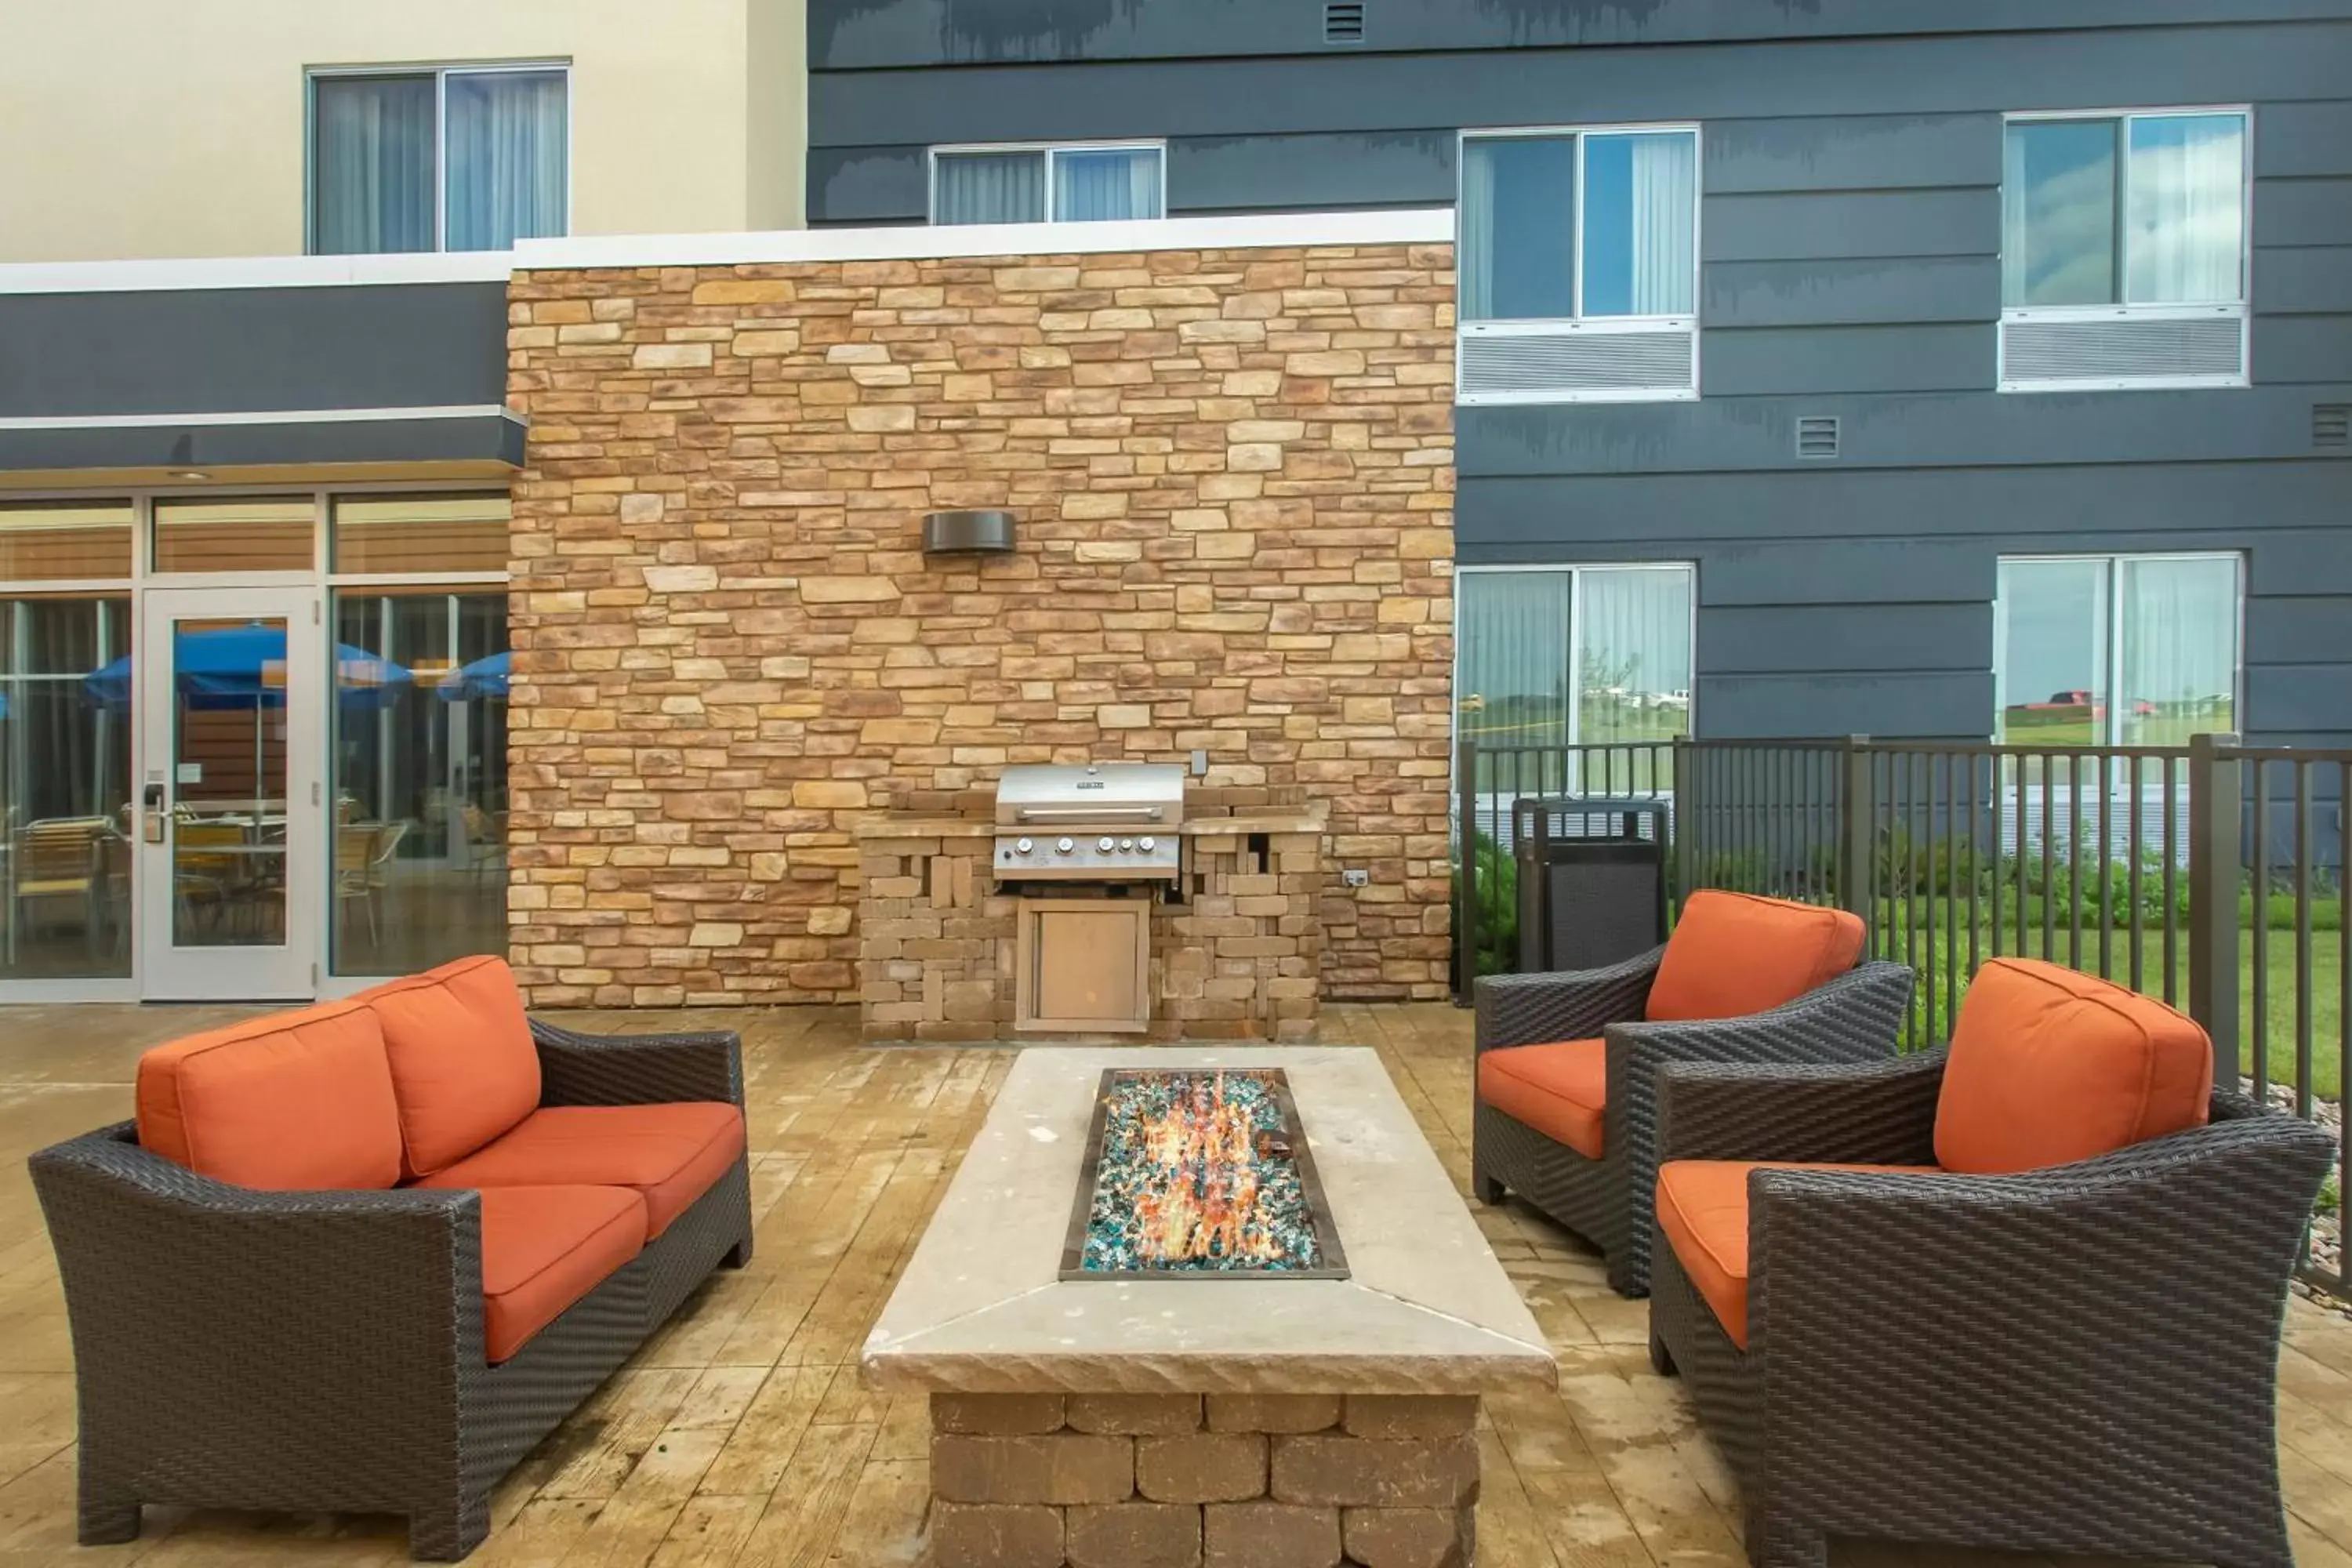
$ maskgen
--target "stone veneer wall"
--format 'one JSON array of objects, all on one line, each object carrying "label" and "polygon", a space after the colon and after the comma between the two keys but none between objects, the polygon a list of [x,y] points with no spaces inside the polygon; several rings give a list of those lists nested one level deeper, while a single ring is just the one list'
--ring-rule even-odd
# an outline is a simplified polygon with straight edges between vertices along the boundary
[{"label": "stone veneer wall", "polygon": [[[1321,982],[1338,996],[1436,998],[1447,981],[1454,274],[1446,246],[1388,246],[519,272],[510,289],[509,403],[530,418],[527,464],[513,488],[510,910],[513,961],[534,1003],[611,1005],[852,999],[858,819],[920,792],[984,786],[1007,763],[1175,759],[1205,749],[1211,784],[1241,793],[1302,787],[1330,805]],[[925,561],[919,519],[930,509],[994,506],[1018,513],[1021,547],[1012,558]]]}]

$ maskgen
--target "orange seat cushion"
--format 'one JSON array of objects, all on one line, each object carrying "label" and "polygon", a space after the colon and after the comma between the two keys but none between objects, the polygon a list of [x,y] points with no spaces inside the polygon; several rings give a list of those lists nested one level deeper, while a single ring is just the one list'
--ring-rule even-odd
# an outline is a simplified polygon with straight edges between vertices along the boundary
[{"label": "orange seat cushion", "polygon": [[1934,1128],[1937,1158],[1946,1168],[1975,1173],[2001,1173],[2072,1163],[2202,1124],[2208,1120],[2214,1072],[2212,1043],[2200,1027],[2178,1011],[2132,991],[2045,962],[2002,957],[1985,963],[1972,982],[1955,1022]]},{"label": "orange seat cushion", "polygon": [[1759,1169],[1835,1171],[1905,1174],[1938,1174],[1937,1167],[1879,1165],[1696,1161],[1676,1161],[1660,1166],[1655,1191],[1657,1222],[1685,1274],[1733,1342],[1744,1350],[1748,1342],[1748,1301],[1749,1275],[1748,1173]]},{"label": "orange seat cushion", "polygon": [[522,1121],[539,1105],[541,1072],[518,988],[505,961],[493,955],[462,959],[362,993],[355,998],[374,1011],[382,1028],[398,1107],[404,1147],[404,1174],[410,1179],[433,1173],[472,1153]]},{"label": "orange seat cushion", "polygon": [[420,1186],[474,1188],[583,1184],[630,1187],[645,1197],[647,1238],[657,1237],[728,1171],[745,1151],[742,1112],[733,1105],[715,1101],[610,1107],[552,1107],[537,1110],[488,1146],[419,1182]]},{"label": "orange seat cushion", "polygon": [[140,1058],[135,1099],[139,1141],[144,1148],[215,1179],[253,1188],[289,1190],[387,1188],[400,1178],[400,1130],[385,1048],[375,1016],[363,1006],[345,1002],[272,1015],[154,1047]]},{"label": "orange seat cushion", "polygon": [[1606,1044],[1599,1038],[1488,1050],[1477,1058],[1477,1092],[1480,1101],[1592,1160],[1603,1158],[1606,1097]]},{"label": "orange seat cushion", "polygon": [[1843,910],[1717,890],[1701,890],[1689,896],[1667,943],[1647,1000],[1646,1017],[1659,1022],[1734,1018],[1769,1010],[1798,998],[1853,968],[1862,955],[1866,933],[1862,920]]},{"label": "orange seat cushion", "polygon": [[576,1185],[489,1187],[481,1192],[481,1258],[486,1356],[493,1364],[509,1359],[532,1336],[635,1257],[646,1241],[646,1206],[641,1195],[630,1188]]}]

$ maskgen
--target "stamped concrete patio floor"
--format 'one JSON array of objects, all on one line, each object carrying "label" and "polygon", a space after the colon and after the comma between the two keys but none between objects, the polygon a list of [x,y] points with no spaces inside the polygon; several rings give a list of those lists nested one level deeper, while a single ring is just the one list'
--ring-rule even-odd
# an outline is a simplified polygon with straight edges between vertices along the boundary
[{"label": "stamped concrete patio floor", "polygon": [[[479,1564],[895,1564],[917,1561],[926,1484],[927,1410],[864,1390],[855,1363],[864,1336],[1013,1058],[1005,1050],[862,1049],[848,1010],[577,1017],[587,1027],[735,1026],[744,1033],[759,1251],[748,1271],[719,1276],[597,1395],[522,1464],[501,1490]],[[23,1163],[33,1149],[129,1114],[132,1067],[140,1048],[248,1010],[82,1006],[0,1010],[0,1564],[196,1564],[391,1563],[405,1560],[401,1521],[376,1518],[281,1518],[151,1509],[139,1542],[86,1551],[73,1547],[73,1394],[63,1301]],[[1490,1401],[1478,1531],[1482,1568],[1689,1568],[1741,1563],[1735,1492],[1676,1384],[1647,1370],[1644,1306],[1610,1294],[1595,1257],[1516,1203],[1479,1220],[1561,1359],[1560,1393]],[[2297,1301],[2284,1362],[2280,1440],[2301,1568],[2352,1568],[2352,1322]],[[1374,1045],[1457,1184],[1466,1184],[1471,1057],[1469,1016],[1448,1007],[1334,1005],[1322,1016],[1325,1041]],[[1839,1568],[2004,1562],[1988,1555],[1842,1544]]]}]

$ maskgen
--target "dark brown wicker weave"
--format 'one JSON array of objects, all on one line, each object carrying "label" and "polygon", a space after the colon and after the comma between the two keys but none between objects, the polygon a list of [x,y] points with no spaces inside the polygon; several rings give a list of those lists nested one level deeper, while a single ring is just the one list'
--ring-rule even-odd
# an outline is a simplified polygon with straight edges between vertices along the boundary
[{"label": "dark brown wicker weave", "polygon": [[[1661,1371],[1679,1370],[1744,1489],[1748,1556],[1757,1568],[1822,1568],[1827,1537],[2275,1568],[2292,1564],[2276,1466],[2274,1391],[2287,1286],[2333,1144],[2309,1123],[2217,1092],[2207,1126],[2063,1167],[2000,1177],[1765,1171],[1750,1174],[1748,1350],[1734,1346],[1667,1247],[1655,1264],[1652,1355]],[[1663,1078],[1662,1157],[1930,1164],[1943,1052],[1858,1068],[1675,1066]]]},{"label": "dark brown wicker weave", "polygon": [[1668,1023],[1642,1022],[1650,988],[1664,952],[1664,947],[1602,970],[1481,978],[1475,986],[1475,1050],[1602,1037],[1606,1038],[1608,1091],[1601,1160],[1594,1161],[1479,1100],[1473,1109],[1474,1188],[1483,1202],[1496,1203],[1510,1190],[1604,1251],[1612,1287],[1630,1298],[1649,1293],[1655,1163],[1655,1075],[1662,1065],[1676,1061],[1831,1062],[1865,1061],[1892,1056],[1916,978],[1908,966],[1871,961],[1779,1009],[1735,1019]]},{"label": "dark brown wicker weave", "polygon": [[[717,1266],[742,1267],[752,1251],[747,1161],[738,1164],[635,1258],[496,1367],[485,1363],[478,1194],[464,1190],[264,1192],[216,1183],[141,1148],[128,1121],[40,1152],[29,1161],[64,1284],[75,1349],[79,1415],[79,1540],[93,1544],[135,1538],[142,1503],[406,1514],[415,1557],[454,1561],[484,1539],[493,1484],[622,1363]],[[533,1020],[547,1106],[744,1100],[736,1035],[580,1036]]]}]

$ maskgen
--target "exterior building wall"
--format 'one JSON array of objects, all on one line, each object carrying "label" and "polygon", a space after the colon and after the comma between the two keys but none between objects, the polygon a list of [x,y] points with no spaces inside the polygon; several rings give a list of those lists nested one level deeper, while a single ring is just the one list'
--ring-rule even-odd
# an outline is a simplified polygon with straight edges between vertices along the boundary
[{"label": "exterior building wall", "polygon": [[0,144],[25,153],[0,161],[0,261],[297,254],[305,248],[306,71],[320,67],[561,60],[571,64],[572,234],[724,230],[797,225],[803,35],[801,0],[674,0],[655,9],[626,0],[415,0],[394,5],[246,0],[226,7],[152,0],[90,0],[90,4],[14,5],[0,58]]},{"label": "exterior building wall", "polygon": [[[2352,723],[2352,454],[2317,444],[2315,410],[2352,402],[2352,88],[2337,63],[2352,53],[2352,0],[1823,0],[1804,6],[1550,0],[1466,7],[1445,0],[1373,0],[1360,45],[1326,43],[1319,4],[1157,0],[1072,14],[950,5],[942,0],[812,0],[811,221],[920,221],[925,146],[948,142],[1165,137],[1171,213],[1452,203],[1462,128],[1696,121],[1702,127],[1701,399],[1697,403],[1463,408],[1457,543],[1465,565],[1682,560],[1696,563],[1695,723],[1700,734],[1986,735],[1994,723],[1992,595],[2002,554],[2221,549],[2247,556],[2242,726],[2267,742],[2345,742]],[[2005,112],[2203,105],[2252,105],[2252,380],[2246,390],[2003,395],[1996,390]],[[1835,461],[1799,458],[1795,422],[1822,415],[1842,423]]]},{"label": "exterior building wall", "polygon": [[[989,784],[1008,763],[1207,758],[1204,787],[1329,801],[1330,855],[1320,896],[1323,988],[1336,995],[1436,998],[1446,987],[1453,337],[1451,247],[1395,244],[521,271],[511,287],[508,402],[531,420],[525,466],[514,487],[513,959],[536,1002],[642,1005],[853,997],[860,823],[880,809]],[[1009,506],[1020,520],[1016,554],[925,560],[918,530],[929,510]]]}]

